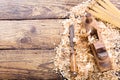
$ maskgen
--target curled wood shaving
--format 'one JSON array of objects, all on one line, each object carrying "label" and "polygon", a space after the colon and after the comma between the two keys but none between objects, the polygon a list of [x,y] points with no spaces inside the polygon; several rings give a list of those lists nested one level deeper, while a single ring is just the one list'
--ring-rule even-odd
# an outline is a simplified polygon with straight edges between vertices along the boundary
[{"label": "curled wood shaving", "polygon": [[76,58],[76,60],[78,68],[78,74],[76,78],[75,76],[75,80],[118,80],[120,73],[119,75],[120,67],[120,30],[116,29],[113,29],[110,24],[102,22],[101,20],[97,21],[99,29],[101,29],[101,32],[102,38],[105,44],[107,50],[111,59],[113,67],[113,70],[112,70],[105,72],[102,73],[100,72],[99,71],[94,60],[94,57],[91,52],[89,47],[89,43],[86,36],[86,31],[82,25],[81,23],[82,17],[83,16],[86,14],[85,10],[86,10],[88,5],[90,5],[90,0],[72,8],[70,14],[70,18],[63,21],[64,32],[62,34],[61,41],[57,48],[56,49],[56,55],[54,63],[55,65],[55,70],[60,72],[63,76],[64,77],[68,79],[68,80],[72,80],[70,76],[70,52],[69,35],[69,27],[72,23],[75,27],[75,35],[74,39],[76,52],[77,53]]}]

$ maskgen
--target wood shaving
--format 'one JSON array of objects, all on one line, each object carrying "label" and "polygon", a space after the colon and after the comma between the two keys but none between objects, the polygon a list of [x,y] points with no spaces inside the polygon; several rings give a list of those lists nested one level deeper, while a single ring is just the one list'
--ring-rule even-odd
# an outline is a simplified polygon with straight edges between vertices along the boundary
[{"label": "wood shaving", "polygon": [[75,35],[74,39],[76,52],[77,53],[76,58],[76,60],[78,68],[78,74],[76,78],[75,76],[75,80],[118,80],[120,74],[119,70],[120,72],[120,30],[118,29],[114,29],[110,27],[113,26],[107,23],[102,22],[101,20],[97,21],[99,29],[101,29],[101,32],[102,38],[105,44],[105,46],[109,54],[111,61],[112,61],[113,69],[103,73],[99,71],[95,62],[94,57],[91,52],[89,47],[89,43],[86,36],[86,31],[81,24],[82,16],[83,16],[87,13],[85,11],[87,7],[90,3],[90,1],[87,1],[79,5],[72,8],[70,14],[70,18],[65,20],[63,23],[64,31],[62,34],[61,41],[57,48],[56,49],[56,55],[54,63],[55,65],[55,70],[60,72],[63,76],[64,77],[68,79],[68,80],[72,80],[70,76],[70,52],[69,35],[69,26],[73,24],[75,27]]}]

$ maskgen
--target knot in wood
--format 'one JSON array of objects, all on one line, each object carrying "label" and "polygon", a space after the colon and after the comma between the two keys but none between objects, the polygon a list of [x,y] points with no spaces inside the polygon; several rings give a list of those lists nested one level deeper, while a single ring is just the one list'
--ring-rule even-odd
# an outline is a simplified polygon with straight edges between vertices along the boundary
[{"label": "knot in wood", "polygon": [[20,41],[22,43],[27,43],[31,42],[31,38],[26,36],[26,37],[21,38]]}]

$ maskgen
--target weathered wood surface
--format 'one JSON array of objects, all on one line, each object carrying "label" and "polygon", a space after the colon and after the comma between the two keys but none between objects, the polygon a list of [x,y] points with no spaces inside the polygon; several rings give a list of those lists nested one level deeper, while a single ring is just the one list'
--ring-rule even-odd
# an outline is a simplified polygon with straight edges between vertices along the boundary
[{"label": "weathered wood surface", "polygon": [[61,21],[63,20],[58,20],[54,19],[56,20],[30,20],[14,21],[0,21],[0,49],[17,49],[15,48],[20,49],[24,48],[29,49],[52,49],[56,47],[60,42],[60,36],[61,38],[60,34],[62,33],[63,29]]},{"label": "weathered wood surface", "polygon": [[[61,20],[56,19],[59,18],[64,18],[68,16],[68,12],[70,8],[84,0],[0,0],[0,19],[10,19],[17,20],[15,19],[20,19],[23,21],[0,21],[0,79],[4,79],[7,78],[7,79],[34,80],[36,79],[41,80],[45,79],[46,80],[52,80],[56,79],[61,80],[57,78],[58,75],[53,72],[54,65],[53,64],[53,60],[55,56],[55,51],[52,49],[54,48],[59,44],[60,40],[60,34],[62,33],[63,29],[61,22]],[[118,0],[112,0],[113,3],[119,8],[120,8],[120,1]],[[29,20],[31,19],[47,19],[47,20]],[[23,20],[23,19],[27,19],[28,20]],[[51,19],[54,19],[55,20],[51,20]]]},{"label": "weathered wood surface", "polygon": [[109,0],[119,9],[120,9],[120,0]]},{"label": "weathered wood surface", "polygon": [[[51,18],[66,18],[68,16],[70,8],[82,2],[82,1],[86,1],[84,0],[0,0],[0,19],[43,19],[48,18],[46,19]],[[117,8],[118,7],[120,8],[119,6],[120,2],[119,0],[110,0],[115,4],[117,4]]]},{"label": "weathered wood surface", "polygon": [[[31,80],[35,79],[36,80],[36,79],[41,80],[46,79],[44,80],[52,79],[50,80],[56,79],[58,75],[53,72],[53,68],[54,68],[53,62],[55,54],[55,51],[53,50],[1,50],[0,53],[0,79],[13,79],[24,80],[22,79],[27,80]],[[33,79],[30,79],[31,78]]]},{"label": "weathered wood surface", "polygon": [[0,19],[34,19],[49,18],[64,18],[69,14],[65,14],[70,10],[70,8],[76,5],[82,1],[84,0],[0,0]]}]

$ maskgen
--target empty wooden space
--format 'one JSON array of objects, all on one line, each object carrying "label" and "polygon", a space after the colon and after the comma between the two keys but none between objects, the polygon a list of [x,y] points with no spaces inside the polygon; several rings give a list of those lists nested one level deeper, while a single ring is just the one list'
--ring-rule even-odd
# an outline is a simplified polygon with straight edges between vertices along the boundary
[{"label": "empty wooden space", "polygon": [[[55,53],[55,49],[60,42],[61,34],[63,30],[62,24],[61,22],[66,18],[68,18],[70,8],[86,0],[0,0],[0,79],[6,79],[35,80],[59,80],[59,75],[55,73],[53,69],[54,67],[53,60],[54,62]],[[120,7],[120,1],[118,0],[111,0],[119,9]]]},{"label": "empty wooden space", "polygon": [[65,18],[68,14],[69,9],[73,6],[74,6],[82,1],[83,0],[28,0],[30,1],[26,0],[0,0],[0,19],[39,19],[44,18],[42,19],[49,18]]},{"label": "empty wooden space", "polygon": [[52,20],[46,19],[48,20],[30,20],[14,21],[0,21],[0,49],[7,48],[7,49],[10,48],[16,49],[17,47],[17,49],[24,48],[37,49],[35,48],[40,49],[53,49],[59,44],[60,40],[60,34],[62,33],[63,29],[61,22],[63,20],[57,19],[50,19]]},{"label": "empty wooden space", "polygon": [[11,79],[9,78],[15,79],[19,79],[20,76],[21,78],[22,79],[32,77],[36,78],[39,79],[37,78],[51,79],[56,77],[58,75],[56,74],[55,76],[53,69],[53,62],[55,54],[52,53],[55,53],[54,50],[2,50],[4,51],[0,51],[0,77],[4,78],[2,79],[6,78]]}]

